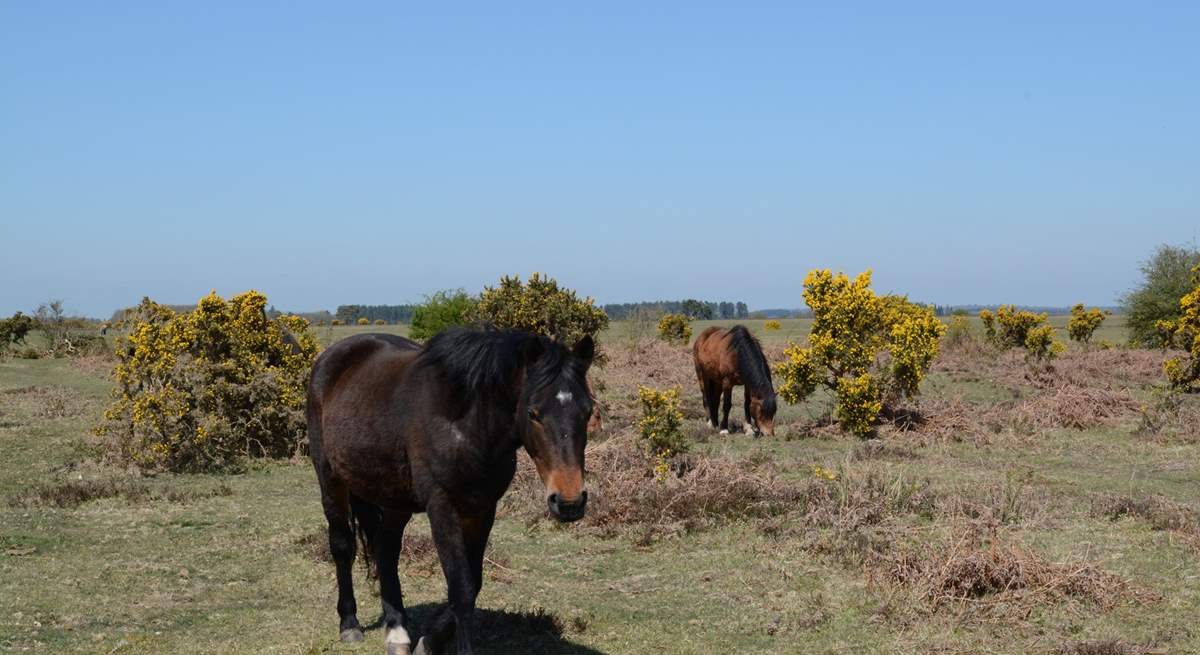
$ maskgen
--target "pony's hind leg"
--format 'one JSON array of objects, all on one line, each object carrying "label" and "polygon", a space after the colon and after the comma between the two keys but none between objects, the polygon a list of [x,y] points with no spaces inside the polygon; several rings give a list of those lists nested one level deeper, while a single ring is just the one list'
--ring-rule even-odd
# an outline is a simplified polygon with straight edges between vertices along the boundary
[{"label": "pony's hind leg", "polygon": [[722,391],[723,398],[722,405],[722,418],[720,426],[721,434],[728,434],[729,427],[728,423],[729,415],[732,405],[732,385],[725,385]]},{"label": "pony's hind leg", "polygon": [[322,500],[328,524],[330,551],[335,563],[338,592],[337,610],[339,617],[340,639],[344,642],[357,642],[363,640],[363,633],[356,615],[357,610],[353,587],[352,568],[356,553],[355,535],[351,522],[349,495],[344,485],[332,480],[322,479]]},{"label": "pony's hind leg", "polygon": [[385,515],[375,543],[375,554],[380,586],[380,592],[383,612],[381,622],[385,631],[385,642],[387,649],[387,655],[408,655],[411,642],[407,629],[408,621],[406,612],[404,608],[398,570],[399,559],[405,526],[411,517],[410,512],[394,515]]}]

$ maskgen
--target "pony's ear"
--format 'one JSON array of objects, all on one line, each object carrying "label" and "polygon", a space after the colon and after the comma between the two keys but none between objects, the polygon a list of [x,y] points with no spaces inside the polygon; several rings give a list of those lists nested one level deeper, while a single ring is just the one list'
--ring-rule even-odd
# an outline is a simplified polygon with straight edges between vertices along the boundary
[{"label": "pony's ear", "polygon": [[536,361],[544,353],[545,348],[540,338],[535,336],[528,339],[524,345],[522,355],[523,364],[527,366]]},{"label": "pony's ear", "polygon": [[595,346],[591,335],[586,335],[577,342],[573,348],[573,354],[578,358],[589,364],[591,363],[595,353]]}]

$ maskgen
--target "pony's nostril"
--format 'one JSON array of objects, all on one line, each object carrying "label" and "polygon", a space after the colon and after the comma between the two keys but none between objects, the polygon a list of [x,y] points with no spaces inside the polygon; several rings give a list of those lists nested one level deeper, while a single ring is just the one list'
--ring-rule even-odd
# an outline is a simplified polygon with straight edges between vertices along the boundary
[{"label": "pony's nostril", "polygon": [[588,493],[586,490],[582,490],[581,493],[580,498],[578,502],[581,505],[585,505],[588,499]]},{"label": "pony's nostril", "polygon": [[556,493],[552,493],[548,498],[548,503],[553,507],[557,508],[559,505],[559,495]]}]

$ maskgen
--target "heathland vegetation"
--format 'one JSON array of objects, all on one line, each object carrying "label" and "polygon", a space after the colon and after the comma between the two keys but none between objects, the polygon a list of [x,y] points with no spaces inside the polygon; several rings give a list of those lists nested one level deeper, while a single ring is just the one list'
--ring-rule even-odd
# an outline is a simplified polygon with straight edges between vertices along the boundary
[{"label": "heathland vegetation", "polygon": [[[990,316],[938,316],[928,307],[872,291],[869,278],[815,271],[798,287],[814,317],[744,322],[761,340],[784,397],[772,439],[707,430],[685,329],[656,330],[662,311],[614,321],[591,301],[547,277],[507,278],[475,295],[453,291],[428,297],[428,328],[481,321],[533,330],[565,340],[597,333],[602,359],[590,377],[603,420],[587,446],[589,506],[585,519],[568,527],[547,522],[539,475],[524,455],[487,550],[479,615],[480,652],[693,653],[718,644],[749,652],[867,652],[1136,653],[1200,651],[1193,619],[1200,607],[1200,509],[1193,482],[1200,473],[1200,271],[1193,262],[1184,285],[1173,288],[1155,276],[1176,274],[1173,266],[1148,265],[1135,292],[1178,288],[1174,303],[1135,303],[1156,308],[1151,332],[1142,332],[1147,311],[1102,315],[1080,307],[1073,316],[1048,316],[1014,307],[989,308]],[[335,589],[312,467],[304,458],[296,395],[317,348],[361,331],[409,334],[410,327],[355,313],[335,327],[272,314],[266,298],[252,292],[225,299],[211,295],[182,312],[148,301],[107,325],[64,316],[61,302],[0,321],[0,496],[0,650],[121,652],[341,652],[328,617]],[[417,626],[446,595],[426,522],[413,522],[402,551],[404,593]],[[738,321],[684,315],[672,325],[695,329]],[[363,567],[354,571],[362,590],[373,584]]]}]

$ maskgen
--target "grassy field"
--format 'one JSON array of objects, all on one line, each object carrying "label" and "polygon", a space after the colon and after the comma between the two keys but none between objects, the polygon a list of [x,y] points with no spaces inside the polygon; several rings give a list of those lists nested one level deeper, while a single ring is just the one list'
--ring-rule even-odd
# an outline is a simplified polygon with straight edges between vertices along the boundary
[{"label": "grassy field", "polygon": [[[691,323],[693,334],[698,334],[709,326],[729,327],[738,324],[746,325],[766,344],[785,343],[790,340],[803,342],[811,327],[812,319],[779,319],[781,329],[768,331],[764,327],[765,320],[759,319],[739,320],[698,320]],[[319,339],[325,345],[354,334],[378,332],[408,336],[408,326],[401,324],[381,326],[325,326],[315,328]],[[655,335],[655,324],[630,321],[616,321],[600,336],[600,340],[627,339],[642,337],[651,337]],[[1114,343],[1123,343],[1127,338],[1124,315],[1113,315],[1095,332],[1094,341],[1105,340]],[[1058,339],[1068,341],[1066,329],[1070,316],[1051,316],[1048,322],[1056,328]],[[981,330],[981,323],[976,315],[968,318],[975,330]],[[943,318],[947,323],[950,318]]]},{"label": "grassy field", "polygon": [[[588,451],[595,508],[582,523],[561,527],[542,518],[527,465],[501,508],[480,597],[481,653],[979,653],[1200,653],[1200,632],[1192,623],[1200,611],[1200,427],[1200,398],[1188,397],[1176,408],[1161,408],[1153,392],[1162,355],[1138,351],[1073,349],[1050,371],[1030,371],[1016,354],[971,351],[944,353],[927,382],[917,423],[883,426],[880,446],[869,447],[828,425],[828,398],[782,409],[775,439],[716,435],[703,428],[687,349],[634,338],[640,327],[618,323],[602,337],[610,362],[595,375],[607,423]],[[140,475],[97,463],[87,430],[104,406],[108,387],[102,360],[0,360],[0,652],[189,653],[379,653],[379,630],[355,647],[338,643],[333,568],[324,555],[324,523],[313,473],[307,461],[263,463],[240,475]],[[660,483],[642,473],[632,435],[637,384],[683,386],[692,452],[677,474]],[[418,625],[444,597],[444,582],[428,547],[428,523],[421,517],[411,528],[402,578],[406,600]],[[762,333],[761,321],[747,321],[775,353],[787,338],[802,338],[808,323],[789,319],[778,332]],[[361,567],[357,567],[360,617],[373,618],[379,604]],[[373,327],[318,328],[326,343]],[[1119,320],[1098,337],[1121,341]]]}]

